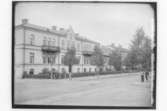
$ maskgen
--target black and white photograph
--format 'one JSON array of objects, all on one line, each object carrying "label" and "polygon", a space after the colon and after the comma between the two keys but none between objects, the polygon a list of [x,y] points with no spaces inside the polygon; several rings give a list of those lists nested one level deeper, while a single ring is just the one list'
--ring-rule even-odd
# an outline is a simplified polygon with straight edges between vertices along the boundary
[{"label": "black and white photograph", "polygon": [[12,4],[12,83],[12,108],[41,108],[86,109],[100,109],[98,108],[107,109],[156,109],[156,59],[157,35],[156,22],[157,17],[156,13],[156,2],[109,2],[101,1],[97,2],[61,1],[58,2],[38,1],[13,1]]}]

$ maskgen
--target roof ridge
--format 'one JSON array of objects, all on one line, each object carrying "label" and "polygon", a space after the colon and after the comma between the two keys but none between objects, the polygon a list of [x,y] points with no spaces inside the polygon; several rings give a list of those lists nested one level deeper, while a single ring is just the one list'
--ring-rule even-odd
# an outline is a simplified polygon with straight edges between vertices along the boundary
[{"label": "roof ridge", "polygon": [[[48,31],[55,34],[66,35],[68,31],[68,29],[63,28],[59,28],[59,30],[55,30],[51,28],[49,28],[45,26],[38,25],[29,23],[24,24],[17,25],[14,27],[24,26],[28,27],[33,28],[44,31]],[[74,32],[75,38],[82,41],[91,42],[91,43],[100,44],[97,42],[92,40],[85,37],[81,36],[77,33]]]}]

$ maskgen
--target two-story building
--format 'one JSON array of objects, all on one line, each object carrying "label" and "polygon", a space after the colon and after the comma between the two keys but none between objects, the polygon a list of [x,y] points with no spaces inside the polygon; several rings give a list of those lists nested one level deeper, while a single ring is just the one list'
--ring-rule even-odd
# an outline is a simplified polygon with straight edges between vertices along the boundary
[{"label": "two-story building", "polygon": [[15,73],[16,77],[21,77],[23,73],[23,71],[27,71],[28,72],[32,69],[34,70],[34,74],[38,74],[40,72],[45,68],[47,68],[50,70],[54,68],[56,71],[60,72],[64,71],[68,72],[68,67],[62,64],[62,60],[64,56],[67,51],[67,48],[72,47],[72,46],[76,48],[76,54],[80,61],[79,64],[78,64],[73,67],[73,71],[76,72],[91,72],[96,71],[96,67],[92,65],[91,64],[90,59],[94,49],[95,44],[96,45],[100,45],[100,44],[94,41],[88,39],[79,35],[79,34],[74,32],[71,26],[67,29],[59,28],[59,30],[56,26],[52,26],[52,28],[48,28],[32,24],[29,23],[27,19],[22,19],[22,24],[15,26],[15,35],[14,40],[15,46],[14,44],[15,56]]}]

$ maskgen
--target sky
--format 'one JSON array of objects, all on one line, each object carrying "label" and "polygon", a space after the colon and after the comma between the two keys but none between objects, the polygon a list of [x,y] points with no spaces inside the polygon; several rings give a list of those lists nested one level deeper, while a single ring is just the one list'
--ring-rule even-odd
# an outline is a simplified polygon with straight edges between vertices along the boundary
[{"label": "sky", "polygon": [[46,2],[27,2],[29,3],[21,2],[23,3],[19,3],[16,5],[15,16],[15,24],[17,25],[21,24],[21,20],[25,18],[29,19],[29,23],[46,27],[51,28],[53,25],[58,27],[59,28],[67,28],[71,25],[74,31],[75,32],[82,36],[100,43],[103,45],[109,45],[113,43],[117,45],[121,44],[123,48],[128,48],[135,33],[138,28],[143,27],[144,30],[146,35],[150,37],[151,39],[153,38],[154,26],[154,14],[152,8],[149,6],[151,5],[143,4],[117,3],[58,3],[50,2],[52,3]]}]

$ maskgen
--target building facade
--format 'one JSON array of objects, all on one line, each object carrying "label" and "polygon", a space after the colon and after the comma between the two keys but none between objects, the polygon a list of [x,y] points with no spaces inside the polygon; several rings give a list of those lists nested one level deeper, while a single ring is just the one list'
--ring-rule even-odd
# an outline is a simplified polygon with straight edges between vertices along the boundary
[{"label": "building facade", "polygon": [[[32,69],[34,70],[34,74],[38,74],[38,73],[42,72],[43,69],[46,68],[50,70],[54,68],[57,72],[61,72],[64,71],[68,72],[68,67],[62,64],[62,60],[69,47],[75,47],[76,49],[76,56],[77,56],[79,60],[79,64],[73,66],[73,72],[92,72],[96,71],[96,66],[91,65],[90,60],[91,55],[93,52],[95,44],[100,46],[100,44],[94,41],[92,41],[86,38],[81,36],[77,33],[74,32],[71,26],[67,29],[59,28],[58,30],[56,26],[52,26],[52,28],[48,28],[39,26],[32,24],[29,23],[27,19],[22,19],[22,24],[15,26],[15,35],[14,40],[15,46],[14,44],[15,60],[15,77],[20,78],[25,70],[26,71],[28,72]],[[104,54],[107,61],[108,54],[107,56],[106,51],[104,51],[105,53]]]}]

